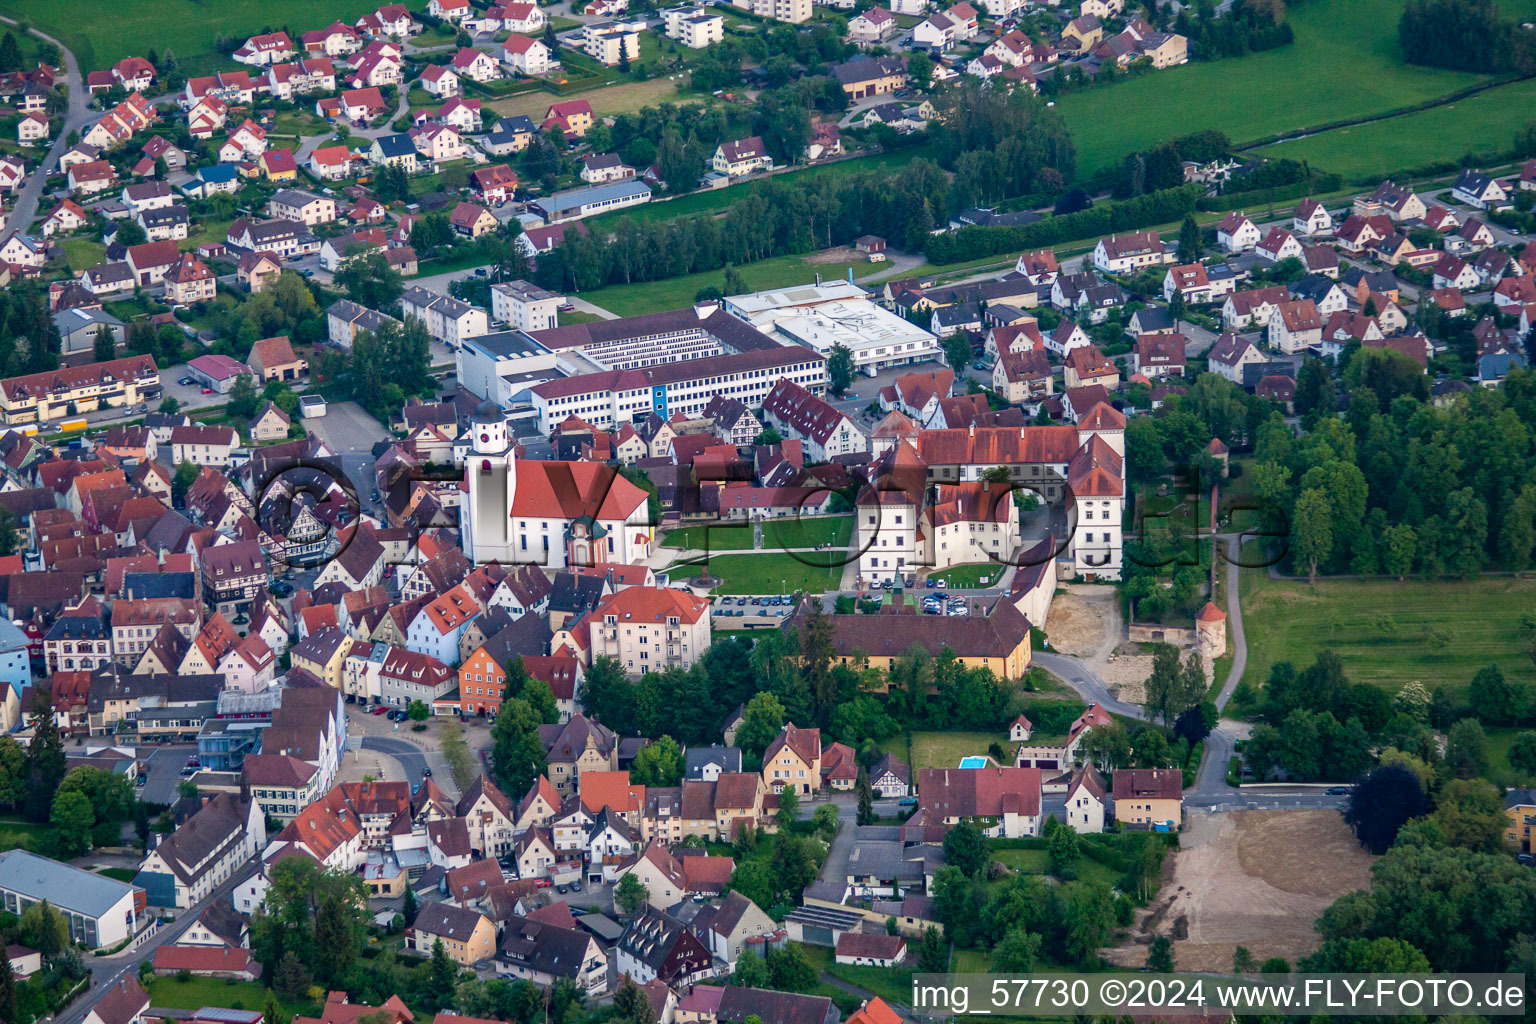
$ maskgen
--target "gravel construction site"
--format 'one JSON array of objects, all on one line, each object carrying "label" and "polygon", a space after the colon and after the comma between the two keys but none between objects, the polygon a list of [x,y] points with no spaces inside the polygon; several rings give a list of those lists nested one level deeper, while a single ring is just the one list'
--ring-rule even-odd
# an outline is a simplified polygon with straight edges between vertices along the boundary
[{"label": "gravel construction site", "polygon": [[1148,943],[1159,934],[1173,938],[1175,961],[1179,970],[1231,970],[1233,949],[1245,945],[1258,961],[1278,955],[1292,961],[1315,950],[1320,942],[1312,924],[1321,911],[1344,893],[1367,886],[1372,857],[1361,848],[1337,811],[1329,810],[1254,810],[1223,814],[1189,813],[1178,851],[1169,858],[1161,891],[1147,911],[1140,913],[1126,943],[1105,953],[1111,962],[1124,966],[1143,966]]}]

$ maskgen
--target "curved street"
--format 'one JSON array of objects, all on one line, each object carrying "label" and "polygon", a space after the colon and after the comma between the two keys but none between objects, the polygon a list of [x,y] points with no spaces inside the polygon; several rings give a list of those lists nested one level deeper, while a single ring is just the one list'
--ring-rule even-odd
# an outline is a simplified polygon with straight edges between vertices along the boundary
[{"label": "curved street", "polygon": [[[1185,794],[1185,804],[1218,812],[1266,808],[1337,808],[1343,805],[1346,797],[1326,794],[1326,784],[1260,784],[1233,788],[1226,783],[1227,767],[1235,751],[1235,743],[1245,732],[1244,724],[1224,718],[1206,739],[1195,783]],[[1114,698],[1108,685],[1085,661],[1075,657],[1049,652],[1035,652],[1033,661],[1076,691],[1087,702],[1095,702],[1112,713],[1146,721],[1145,708]],[[1229,562],[1225,583],[1229,638],[1233,645],[1233,662],[1215,700],[1218,709],[1224,709],[1247,666],[1246,638],[1240,602],[1240,574],[1235,564],[1243,535],[1222,535],[1226,541],[1226,552]]]},{"label": "curved street", "polygon": [[[89,99],[77,61],[72,52],[56,39],[34,28],[29,28],[29,35],[57,46],[64,60],[69,105],[63,128],[53,141],[38,167],[29,173],[9,215],[8,224],[14,230],[28,232],[37,214],[46,179],[68,147],[67,140],[70,132],[82,130],[94,117],[88,106]],[[13,26],[19,25],[15,19],[0,16],[0,21]]]}]

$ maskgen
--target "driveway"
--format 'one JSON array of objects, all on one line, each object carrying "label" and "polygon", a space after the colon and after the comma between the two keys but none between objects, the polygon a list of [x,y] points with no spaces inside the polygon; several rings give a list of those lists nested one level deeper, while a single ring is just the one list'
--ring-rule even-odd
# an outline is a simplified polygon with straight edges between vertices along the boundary
[{"label": "driveway", "polygon": [[182,779],[180,773],[187,760],[197,753],[197,746],[193,744],[156,746],[145,760],[145,774],[149,780],[144,786],[136,788],[140,799],[148,803],[171,804],[177,799],[177,788]]}]

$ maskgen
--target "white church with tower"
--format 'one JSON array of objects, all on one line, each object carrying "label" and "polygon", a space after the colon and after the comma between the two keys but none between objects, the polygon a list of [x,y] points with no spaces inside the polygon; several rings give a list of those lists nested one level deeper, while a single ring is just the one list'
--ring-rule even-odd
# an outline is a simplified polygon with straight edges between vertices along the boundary
[{"label": "white church with tower", "polygon": [[471,563],[534,564],[550,569],[643,562],[651,554],[656,529],[650,521],[647,493],[607,465],[589,462],[563,462],[516,459],[516,447],[501,409],[489,400],[478,406],[471,420],[460,521],[462,549]]}]

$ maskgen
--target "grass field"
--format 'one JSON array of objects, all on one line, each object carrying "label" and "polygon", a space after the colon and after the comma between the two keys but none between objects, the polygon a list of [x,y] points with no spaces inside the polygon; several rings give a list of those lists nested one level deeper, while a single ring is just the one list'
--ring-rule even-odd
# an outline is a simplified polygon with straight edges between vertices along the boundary
[{"label": "grass field", "polygon": [[[1050,875],[1048,851],[1030,849],[1025,850],[1001,850],[993,852],[992,858],[1026,874]],[[1091,883],[1101,883],[1112,887],[1118,883],[1122,874],[1107,866],[1084,856],[1079,860],[1077,868],[1079,880]]]},{"label": "grass field", "polygon": [[1531,659],[1523,651],[1517,623],[1536,597],[1536,580],[1491,576],[1468,581],[1320,581],[1314,588],[1303,582],[1272,581],[1260,570],[1244,571],[1241,595],[1249,654],[1244,682],[1261,686],[1274,662],[1289,660],[1301,669],[1322,649],[1331,648],[1343,658],[1350,680],[1395,690],[1412,679],[1430,688],[1441,686],[1462,698],[1472,677],[1480,667],[1496,663],[1511,682],[1536,683]]},{"label": "grass field", "polygon": [[130,882],[136,877],[137,873],[134,869],[128,868],[101,867],[96,869],[96,873],[123,882]]},{"label": "grass field", "polygon": [[563,99],[581,98],[589,101],[596,115],[613,115],[633,112],[647,106],[668,102],[677,104],[703,101],[703,97],[679,94],[676,81],[664,76],[643,82],[623,82],[566,97],[560,97],[541,90],[522,94],[502,100],[488,102],[484,105],[502,116],[526,115],[539,122],[550,105]]},{"label": "grass field", "polygon": [[[807,564],[794,555],[782,553],[765,553],[750,555],[727,555],[709,558],[708,573],[724,580],[713,592],[728,595],[775,595],[801,592],[820,594],[837,587],[842,577],[842,566],[821,567]],[[705,574],[703,565],[688,565],[668,569],[674,579],[690,578]]]},{"label": "grass field", "polygon": [[[260,1011],[264,1008],[269,989],[255,982],[238,982],[231,984],[220,978],[193,978],[186,982],[177,981],[173,976],[153,978],[146,987],[152,1005],[173,1009],[194,1010],[209,1006]],[[305,1012],[313,1008],[312,1004],[286,1005],[279,1000],[279,1005],[289,1012]]]},{"label": "grass field", "polygon": [[[924,768],[956,768],[963,757],[971,755],[985,756],[991,743],[1000,743],[1006,751],[1009,746],[1006,729],[995,733],[983,732],[916,732],[912,734],[912,748],[911,767],[914,772]],[[899,734],[882,744],[884,750],[905,760],[907,756],[906,738]]]},{"label": "grass field", "polygon": [[321,7],[309,0],[221,0],[217,3],[140,0],[132,5],[111,0],[5,0],[0,11],[11,17],[25,20],[61,41],[74,52],[82,71],[103,70],[127,55],[142,55],[152,48],[161,53],[171,49],[184,72],[197,72],[212,64],[233,69],[238,65],[213,52],[214,39],[222,33],[243,37],[287,24],[295,33],[317,28],[337,19],[350,23],[379,6],[376,0],[338,0]]},{"label": "grass field", "polygon": [[1536,82],[1524,81],[1498,87],[1446,106],[1350,128],[1342,128],[1252,151],[1259,156],[1305,160],[1354,181],[1376,174],[1458,160],[1466,152],[1495,154],[1508,150],[1515,133],[1529,121],[1536,102]]},{"label": "grass field", "polygon": [[[708,286],[723,287],[725,270],[720,269],[652,282],[610,286],[580,294],[581,298],[620,316],[629,316],[682,308],[691,304],[699,290]],[[786,255],[743,265],[737,268],[751,290],[763,290],[810,283],[818,272],[824,279],[845,279],[850,269],[857,275],[869,266],[864,262],[814,264],[804,255]]]},{"label": "grass field", "polygon": [[35,823],[16,816],[0,817],[0,849],[22,848],[37,851],[44,850],[51,845],[53,829],[50,825]]},{"label": "grass field", "polygon": [[575,311],[557,313],[559,326],[568,326],[601,321],[603,318],[595,314],[577,310]]},{"label": "grass field", "polygon": [[[853,525],[851,516],[836,516],[765,522],[763,529],[763,551],[814,547],[828,543],[834,548],[846,548],[851,538]],[[662,538],[662,546],[688,550],[706,550],[715,551],[740,551],[756,549],[755,534],[752,524],[744,522],[722,522],[695,525],[668,531]]]},{"label": "grass field", "polygon": [[928,574],[928,579],[943,580],[948,589],[971,589],[991,585],[1006,566],[990,562],[958,565]]},{"label": "grass field", "polygon": [[66,238],[62,242],[67,261],[72,269],[78,272],[101,263],[105,259],[106,246],[101,242],[87,238]]},{"label": "grass field", "polygon": [[[1295,33],[1294,44],[1254,55],[1151,72],[1134,80],[1063,96],[1057,103],[1077,146],[1079,172],[1090,174],[1158,141],[1205,129],[1220,129],[1237,143],[1344,119],[1380,113],[1432,99],[1485,80],[1487,76],[1405,65],[1395,36],[1402,0],[1315,0],[1287,12]],[[1466,149],[1481,138],[1478,125],[1456,122],[1447,141]]]}]

